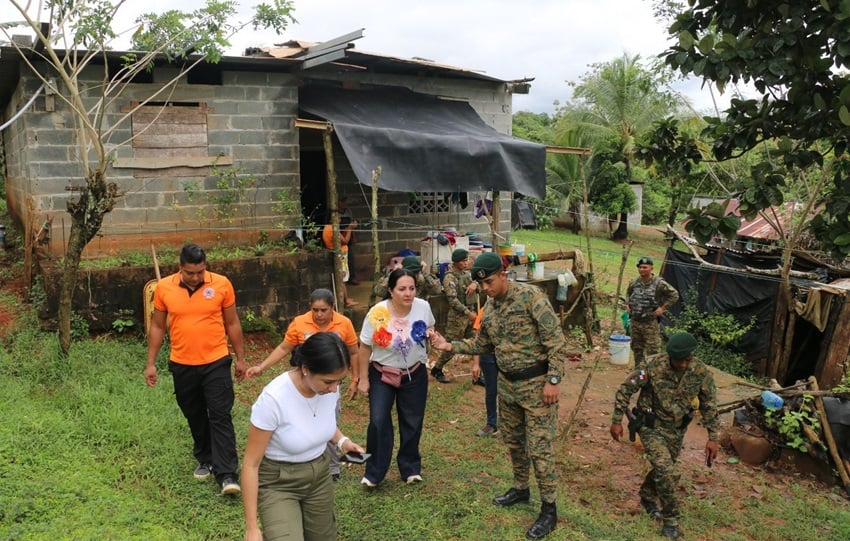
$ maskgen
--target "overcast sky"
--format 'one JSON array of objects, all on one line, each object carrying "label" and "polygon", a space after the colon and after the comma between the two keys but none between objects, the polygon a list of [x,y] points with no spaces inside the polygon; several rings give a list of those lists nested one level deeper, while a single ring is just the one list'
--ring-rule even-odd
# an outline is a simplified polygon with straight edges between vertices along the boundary
[{"label": "overcast sky", "polygon": [[[354,43],[357,49],[403,57],[420,57],[439,62],[482,71],[493,76],[506,79],[534,78],[529,95],[514,95],[514,111],[553,112],[555,100],[563,103],[572,97],[567,81],[577,81],[591,63],[611,61],[626,52],[649,60],[665,49],[668,42],[666,28],[653,18],[650,0],[439,0],[419,1],[381,0],[295,0],[295,18],[299,21],[285,31],[284,38],[311,41],[325,41],[361,28],[365,29],[363,38]],[[698,83],[682,84],[676,88],[689,97],[699,111],[710,107],[711,99],[707,91],[700,92]],[[247,33],[238,40],[242,44],[267,45],[274,41],[274,36],[251,36]]]},{"label": "overcast sky", "polygon": [[[292,39],[316,42],[326,41],[362,28],[365,36],[354,44],[360,50],[408,58],[418,57],[483,72],[502,79],[534,78],[529,95],[514,95],[514,111],[554,112],[554,101],[565,102],[572,96],[568,81],[577,82],[592,63],[611,61],[625,53],[651,59],[668,46],[666,29],[652,17],[651,0],[294,0],[296,24],[289,27],[282,36],[246,30],[233,40],[234,47],[227,54],[240,55],[247,46],[266,46]],[[126,28],[141,9],[159,12],[168,9],[190,10],[204,5],[201,0],[128,0],[121,9],[115,26]],[[709,91],[700,91],[698,82],[680,83],[676,88],[691,100],[696,110],[705,111],[711,107]],[[246,13],[256,0],[240,0]]]}]

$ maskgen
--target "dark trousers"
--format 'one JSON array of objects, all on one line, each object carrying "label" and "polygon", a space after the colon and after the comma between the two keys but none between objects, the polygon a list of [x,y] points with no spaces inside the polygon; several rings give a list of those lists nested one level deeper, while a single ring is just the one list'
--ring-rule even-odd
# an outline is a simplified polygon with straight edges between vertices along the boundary
[{"label": "dark trousers", "polygon": [[497,404],[497,395],[498,369],[496,363],[495,355],[479,355],[479,362],[483,375],[485,383],[486,424],[494,427],[498,427]]},{"label": "dark trousers", "polygon": [[169,370],[172,374],[176,399],[181,410],[188,423],[194,442],[193,453],[198,462],[211,464],[217,480],[220,484],[225,476],[237,477],[238,463],[231,412],[234,401],[234,393],[231,372],[231,357],[229,356],[205,365],[184,365],[169,361]]},{"label": "dark trousers", "polygon": [[428,385],[428,372],[423,362],[412,373],[409,379],[406,370],[402,377],[402,383],[398,389],[382,382],[380,373],[370,363],[369,372],[369,391],[370,421],[367,434],[367,451],[372,454],[371,460],[366,463],[365,476],[370,482],[379,483],[384,479],[389,468],[392,456],[394,439],[391,410],[395,401],[399,427],[399,450],[397,456],[397,461],[402,480],[406,480],[408,476],[421,474],[421,457],[419,446],[424,419]]}]

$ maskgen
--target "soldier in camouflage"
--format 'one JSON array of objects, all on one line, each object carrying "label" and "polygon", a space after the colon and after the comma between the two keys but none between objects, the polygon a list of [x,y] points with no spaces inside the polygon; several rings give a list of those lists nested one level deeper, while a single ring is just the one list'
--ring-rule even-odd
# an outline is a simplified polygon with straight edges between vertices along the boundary
[{"label": "soldier in camouflage", "polygon": [[643,257],[638,260],[637,267],[640,276],[628,285],[627,292],[628,303],[627,308],[630,318],[631,347],[634,353],[636,369],[643,368],[646,357],[657,354],[661,351],[661,333],[658,321],[661,315],[679,300],[679,294],[675,288],[661,278],[653,275],[653,260],[648,257]]},{"label": "soldier in camouflage", "polygon": [[472,276],[489,299],[485,305],[478,335],[474,338],[448,342],[436,332],[432,332],[432,345],[437,349],[456,353],[479,354],[494,353],[499,371],[498,388],[500,431],[511,456],[514,480],[513,487],[493,500],[494,504],[507,507],[530,499],[530,470],[533,465],[542,503],[540,515],[526,533],[528,539],[540,539],[555,529],[557,522],[556,499],[557,477],[553,444],[556,434],[557,411],[564,360],[567,354],[567,343],[558,319],[545,292],[533,285],[508,281],[501,257],[493,253],[484,253],[477,258],[472,268]]},{"label": "soldier in camouflage", "polygon": [[[427,301],[429,296],[442,294],[442,286],[437,276],[429,273],[426,264],[422,262],[418,256],[407,256],[402,261],[401,266],[396,268],[403,268],[409,271],[415,275],[416,296]],[[372,292],[375,299],[380,300],[387,298],[388,290],[387,284],[389,275],[395,268],[389,272],[374,284]]]},{"label": "soldier in camouflage", "polygon": [[[469,270],[469,252],[464,249],[455,249],[452,254],[452,266],[443,279],[443,288],[449,308],[444,336],[448,341],[459,340],[469,336],[472,324],[477,316],[477,310],[474,304],[470,307],[469,300],[473,294],[477,295],[478,287],[477,282],[473,281]],[[443,367],[454,357],[452,352],[442,352],[432,368],[431,374],[439,383],[449,383],[450,379],[443,373]]]},{"label": "soldier in camouflage", "polygon": [[[687,427],[694,415],[694,398],[698,396],[702,425],[708,430],[708,440],[705,447],[706,464],[710,467],[718,452],[718,426],[715,382],[705,363],[694,359],[693,352],[697,346],[697,340],[687,332],[671,335],[666,348],[667,353],[648,358],[646,368],[632,372],[617,391],[610,429],[611,436],[618,442],[623,435],[622,419],[625,414],[629,416],[630,432],[635,428],[630,425],[636,422],[642,444],[652,467],[640,488],[641,505],[655,520],[663,520],[662,536],[672,539],[679,538],[679,516],[676,489],[680,476],[676,465]],[[630,398],[639,391],[636,408],[629,413]],[[656,504],[660,501],[661,509]]]}]

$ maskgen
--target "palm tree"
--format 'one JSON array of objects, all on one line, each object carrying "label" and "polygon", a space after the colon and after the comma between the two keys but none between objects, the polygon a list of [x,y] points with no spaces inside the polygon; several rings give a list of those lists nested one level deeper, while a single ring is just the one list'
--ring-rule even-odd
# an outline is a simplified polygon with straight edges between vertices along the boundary
[{"label": "palm tree", "polygon": [[[591,65],[591,71],[584,75],[574,87],[573,100],[560,110],[556,131],[558,145],[568,141],[583,141],[584,145],[593,148],[602,143],[614,141],[625,169],[624,179],[626,183],[632,179],[632,166],[637,138],[652,127],[652,123],[669,115],[679,107],[677,98],[671,93],[666,91],[667,78],[660,69],[650,70],[641,64],[639,55],[631,56],[626,53],[621,57],[610,62]],[[630,208],[621,206],[616,212],[619,216],[619,226],[613,234],[614,239],[628,237],[627,218],[628,212],[634,209],[633,204]],[[590,189],[592,195],[604,197],[607,193],[596,194]]]}]

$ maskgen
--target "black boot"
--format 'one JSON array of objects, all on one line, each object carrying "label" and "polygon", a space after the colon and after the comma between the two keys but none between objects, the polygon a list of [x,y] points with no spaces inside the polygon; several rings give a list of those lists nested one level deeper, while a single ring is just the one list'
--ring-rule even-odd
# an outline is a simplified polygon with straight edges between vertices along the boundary
[{"label": "black boot", "polygon": [[441,383],[450,383],[451,381],[444,373],[441,368],[432,368],[431,373],[432,377],[437,381]]},{"label": "black boot", "polygon": [[504,494],[495,497],[492,501],[493,504],[505,507],[509,507],[522,502],[528,502],[530,497],[530,491],[528,488],[524,489],[519,489],[511,488]]},{"label": "black boot", "polygon": [[664,525],[661,531],[661,535],[669,539],[674,539],[674,540],[678,538],[680,534],[679,529],[677,525]]},{"label": "black boot", "polygon": [[526,538],[531,539],[539,539],[546,536],[555,529],[557,522],[557,516],[556,505],[554,502],[550,503],[542,502],[541,511],[535,523],[530,527],[526,533]]},{"label": "black boot", "polygon": [[657,521],[662,520],[662,514],[655,501],[643,498],[641,498],[640,503],[650,517]]}]

